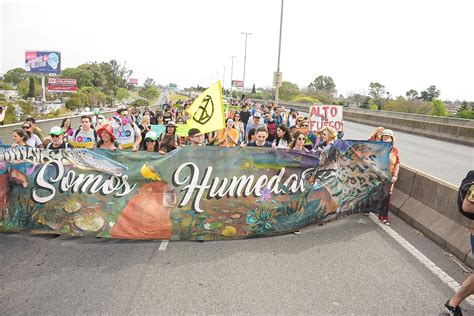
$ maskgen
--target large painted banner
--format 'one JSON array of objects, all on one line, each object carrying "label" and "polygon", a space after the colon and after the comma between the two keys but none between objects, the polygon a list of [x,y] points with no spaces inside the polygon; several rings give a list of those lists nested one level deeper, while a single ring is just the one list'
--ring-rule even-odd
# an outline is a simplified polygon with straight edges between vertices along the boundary
[{"label": "large painted banner", "polygon": [[0,232],[29,231],[33,232],[135,239],[205,240],[234,239],[281,234],[293,231],[310,224],[328,221],[349,214],[379,210],[388,192],[389,180],[389,158],[390,144],[379,142],[351,141],[338,141],[318,158],[309,155],[281,150],[250,148],[184,147],[163,156],[154,153],[81,149],[53,151],[21,147],[13,149],[6,146],[0,147]]}]

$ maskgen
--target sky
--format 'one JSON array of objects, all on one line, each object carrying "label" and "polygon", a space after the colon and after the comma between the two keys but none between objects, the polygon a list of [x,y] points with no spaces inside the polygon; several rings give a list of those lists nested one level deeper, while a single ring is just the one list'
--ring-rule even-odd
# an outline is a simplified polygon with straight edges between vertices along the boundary
[{"label": "sky", "polygon": [[[246,86],[271,87],[277,64],[281,0],[228,0],[116,1],[0,0],[0,74],[16,67],[24,67],[24,50],[53,50],[61,52],[62,68],[75,67],[85,62],[117,60],[133,71],[132,77],[142,83],[149,76],[160,84],[176,83],[181,87],[200,85],[206,86],[220,78],[226,88],[230,87],[231,68],[233,80],[243,80],[245,36],[241,32],[250,32],[247,43]],[[439,89],[443,100],[474,100],[474,28],[472,24],[473,0],[357,0],[285,0],[284,5],[280,68],[284,79],[304,88],[319,75],[332,76],[339,94],[367,93],[370,82],[381,82],[393,96],[404,95],[410,88],[421,92],[433,84]],[[231,55],[236,56],[231,67]]]}]

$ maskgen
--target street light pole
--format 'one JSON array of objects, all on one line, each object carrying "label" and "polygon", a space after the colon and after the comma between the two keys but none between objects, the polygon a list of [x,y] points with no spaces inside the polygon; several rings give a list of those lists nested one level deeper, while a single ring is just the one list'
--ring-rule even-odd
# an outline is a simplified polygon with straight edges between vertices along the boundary
[{"label": "street light pole", "polygon": [[281,84],[282,77],[280,71],[280,62],[281,46],[282,30],[283,12],[283,8],[284,0],[281,0],[281,10],[280,25],[279,42],[278,57],[277,70],[275,74],[274,82],[275,86],[275,98],[274,96],[275,105],[278,106],[279,96],[279,88]]},{"label": "street light pole", "polygon": [[248,35],[252,35],[252,33],[242,32],[240,33],[244,35],[245,35],[245,42],[244,57],[244,61],[243,78],[243,84],[242,91],[243,95],[245,91],[245,81],[246,63],[246,59],[247,43],[247,39]]},{"label": "street light pole", "polygon": [[230,88],[230,94],[232,98],[232,93],[233,77],[233,70],[234,58],[237,56],[230,56],[231,58],[231,75],[230,79],[231,83]]},{"label": "street light pole", "polygon": [[222,89],[224,93],[225,90],[225,76],[226,66],[223,66],[223,74],[222,85]]}]

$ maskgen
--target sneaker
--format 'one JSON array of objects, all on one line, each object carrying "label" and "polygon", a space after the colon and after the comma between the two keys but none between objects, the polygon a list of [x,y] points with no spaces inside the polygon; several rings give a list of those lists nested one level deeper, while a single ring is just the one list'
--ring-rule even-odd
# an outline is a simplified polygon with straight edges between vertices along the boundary
[{"label": "sneaker", "polygon": [[391,223],[386,219],[384,219],[383,222],[385,225],[390,226],[391,226]]},{"label": "sneaker", "polygon": [[295,235],[299,235],[302,233],[298,230],[293,232]]},{"label": "sneaker", "polygon": [[445,308],[449,311],[450,315],[457,316],[461,316],[463,315],[460,306],[452,307],[454,306],[449,305],[450,300],[449,300],[444,304]]}]

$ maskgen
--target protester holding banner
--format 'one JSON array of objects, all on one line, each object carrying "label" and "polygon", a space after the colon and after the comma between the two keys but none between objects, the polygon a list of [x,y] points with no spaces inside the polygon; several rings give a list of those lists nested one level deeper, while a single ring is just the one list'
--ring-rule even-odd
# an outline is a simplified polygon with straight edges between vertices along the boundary
[{"label": "protester holding banner", "polygon": [[60,149],[72,149],[75,147],[74,146],[64,141],[64,132],[61,127],[57,126],[53,126],[50,130],[50,136],[52,140],[46,147],[46,149],[57,151]]},{"label": "protester holding banner", "polygon": [[88,149],[94,148],[95,144],[97,143],[98,139],[96,131],[92,127],[92,119],[89,115],[85,115],[81,117],[80,128],[76,130],[69,142],[73,144],[75,148],[90,148]]},{"label": "protester holding banner", "polygon": [[287,149],[292,140],[292,135],[291,137],[290,131],[286,125],[287,124],[279,124],[277,128],[275,140],[273,141],[272,146],[275,149]]},{"label": "protester holding banner", "polygon": [[36,125],[36,121],[35,118],[31,117],[27,117],[29,118],[26,118],[25,122],[29,122],[31,125],[33,129],[33,133],[39,137],[42,142],[44,139],[44,135],[41,129]]},{"label": "protester holding banner", "polygon": [[289,149],[295,151],[303,152],[307,153],[310,151],[304,147],[306,139],[306,138],[303,132],[297,130],[293,136],[293,139],[289,146]]},{"label": "protester holding banner", "polygon": [[28,135],[23,130],[19,129],[15,129],[12,133],[12,142],[13,140],[11,147],[14,148],[18,146],[29,146],[27,145]]},{"label": "protester holding banner", "polygon": [[64,130],[64,134],[66,138],[73,136],[75,131],[74,130],[71,126],[71,119],[69,118],[64,118],[62,121],[61,125],[60,127]]},{"label": "protester holding banner", "polygon": [[33,148],[43,148],[43,144],[42,142],[37,135],[33,134],[31,124],[27,122],[25,122],[22,126],[23,131],[27,134],[28,141],[27,139],[26,143],[29,144],[27,145]]},{"label": "protester holding banner", "polygon": [[168,121],[170,122],[166,125],[166,129],[165,132],[160,135],[159,142],[159,153],[161,154],[165,154],[170,152],[174,150],[180,146],[179,138],[177,134],[176,133],[176,129],[177,127],[174,121]]},{"label": "protester holding banner", "polygon": [[268,136],[268,132],[265,126],[261,126],[256,129],[255,137],[255,141],[247,143],[244,147],[246,146],[251,147],[272,147],[272,144],[266,140]]},{"label": "protester holding banner", "polygon": [[96,146],[97,148],[113,150],[122,149],[121,145],[115,140],[115,138],[112,127],[109,125],[102,125],[97,132],[99,139]]},{"label": "protester holding banner", "polygon": [[368,140],[375,141],[382,141],[383,131],[384,133],[384,127],[377,127],[369,136]]},{"label": "protester holding banner", "polygon": [[159,146],[157,141],[158,137],[158,135],[153,131],[148,131],[144,136],[144,144],[143,150],[147,151],[148,152],[156,152],[160,151],[158,149]]},{"label": "protester holding banner", "polygon": [[238,141],[238,132],[234,127],[234,122],[231,118],[227,118],[226,121],[226,128],[224,129],[219,130],[217,136],[217,144],[222,147],[234,147],[237,145]]},{"label": "protester holding banner", "polygon": [[195,128],[191,128],[188,132],[188,138],[190,142],[190,146],[202,146],[202,135],[199,129]]},{"label": "protester holding banner", "polygon": [[[381,211],[379,215],[379,220],[385,224],[389,226],[391,225],[389,221],[388,214],[389,209],[390,201],[393,191],[396,180],[397,182],[399,172],[400,164],[400,158],[398,149],[393,145],[390,154],[390,169],[391,181],[389,193],[385,198],[383,205],[383,209]],[[389,129],[384,129],[382,136],[382,142],[388,142],[394,144],[394,140],[393,131]]]},{"label": "protester holding banner", "polygon": [[325,126],[321,131],[321,135],[322,143],[318,144],[317,148],[322,151],[324,151],[328,149],[328,147],[332,145],[337,139],[337,131],[333,128],[329,126]]}]

